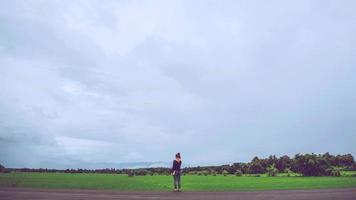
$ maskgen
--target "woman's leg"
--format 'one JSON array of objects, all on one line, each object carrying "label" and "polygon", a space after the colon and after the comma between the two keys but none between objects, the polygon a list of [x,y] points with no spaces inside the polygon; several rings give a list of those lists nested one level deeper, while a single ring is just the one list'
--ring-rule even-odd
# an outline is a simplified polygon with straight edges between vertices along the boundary
[{"label": "woman's leg", "polygon": [[181,174],[179,173],[177,174],[177,178],[178,190],[182,189],[181,188]]},{"label": "woman's leg", "polygon": [[177,178],[177,174],[175,174],[173,175],[174,187],[175,191],[177,188],[177,182],[178,182]]}]

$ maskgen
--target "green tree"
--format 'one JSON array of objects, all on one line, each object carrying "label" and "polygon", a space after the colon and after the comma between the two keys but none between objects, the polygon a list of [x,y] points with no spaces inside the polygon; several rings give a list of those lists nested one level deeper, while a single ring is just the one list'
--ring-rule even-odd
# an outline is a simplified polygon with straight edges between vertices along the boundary
[{"label": "green tree", "polygon": [[329,164],[322,155],[310,154],[301,155],[297,154],[294,159],[293,171],[298,172],[304,175],[305,176],[321,176],[326,175],[328,174],[326,170],[331,167],[330,166]]},{"label": "green tree", "polygon": [[249,169],[249,173],[254,174],[260,174],[265,173],[266,170],[264,169],[259,161],[255,161],[251,163],[250,164]]},{"label": "green tree", "polygon": [[342,166],[352,166],[354,163],[354,159],[352,155],[350,154],[345,154],[347,155],[343,155],[339,156],[339,164]]},{"label": "green tree", "polygon": [[5,171],[5,167],[4,166],[0,164],[0,172],[4,172]]},{"label": "green tree", "polygon": [[283,171],[291,166],[291,164],[292,160],[288,157],[290,156],[285,155],[281,157],[277,160],[276,166],[275,164],[276,168],[280,171]]}]

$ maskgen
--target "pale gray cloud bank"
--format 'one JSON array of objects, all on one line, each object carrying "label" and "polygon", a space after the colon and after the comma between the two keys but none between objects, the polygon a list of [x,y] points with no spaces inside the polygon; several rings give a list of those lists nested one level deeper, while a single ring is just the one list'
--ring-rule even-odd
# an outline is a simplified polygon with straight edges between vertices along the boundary
[{"label": "pale gray cloud bank", "polygon": [[197,164],[212,164],[248,160],[255,156],[278,155],[305,152],[356,153],[356,11],[356,1],[337,1],[170,1],[47,1],[41,0],[25,1],[1,0],[0,8],[0,162],[9,167],[86,167],[100,163],[113,163],[155,161],[170,161],[175,152],[181,151],[186,163]]}]

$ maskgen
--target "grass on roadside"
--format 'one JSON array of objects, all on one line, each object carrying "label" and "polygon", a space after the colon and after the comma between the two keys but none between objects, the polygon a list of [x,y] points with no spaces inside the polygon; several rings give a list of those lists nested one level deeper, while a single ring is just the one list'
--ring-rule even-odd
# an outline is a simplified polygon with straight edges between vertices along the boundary
[{"label": "grass on roadside", "polygon": [[[127,175],[109,174],[77,174],[55,173],[6,173],[0,175],[0,187],[20,187],[43,188],[91,189],[102,189],[128,191],[169,191],[172,187],[172,176],[142,176],[128,177]],[[207,176],[187,175],[182,177],[182,184],[185,191],[234,191],[271,190],[304,189],[339,188],[356,187],[356,177],[351,176],[356,173],[346,172],[344,177],[294,177],[296,176],[287,177],[282,174],[276,177],[268,177],[264,175],[259,177],[245,176],[240,177],[232,175],[224,176],[220,175],[214,176]]]}]

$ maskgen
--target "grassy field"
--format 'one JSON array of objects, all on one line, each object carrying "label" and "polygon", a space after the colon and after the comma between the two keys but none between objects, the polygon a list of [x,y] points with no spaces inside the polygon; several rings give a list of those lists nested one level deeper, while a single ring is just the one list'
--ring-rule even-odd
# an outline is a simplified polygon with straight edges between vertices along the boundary
[{"label": "grassy field", "polygon": [[[169,191],[172,187],[172,176],[143,176],[129,177],[125,175],[99,174],[76,174],[54,173],[4,173],[0,175],[0,186],[5,187],[22,187],[45,188],[59,188],[82,189],[103,189],[129,191]],[[356,187],[356,177],[351,176],[337,177],[287,177],[283,176],[275,177],[268,177],[264,176],[258,177],[254,177],[244,176],[240,177],[234,176],[207,176],[187,175],[182,177],[182,183],[184,191],[229,191],[240,190],[244,191],[259,190],[267,190],[304,189],[337,188]],[[351,175],[356,173],[349,172],[347,175]]]}]

